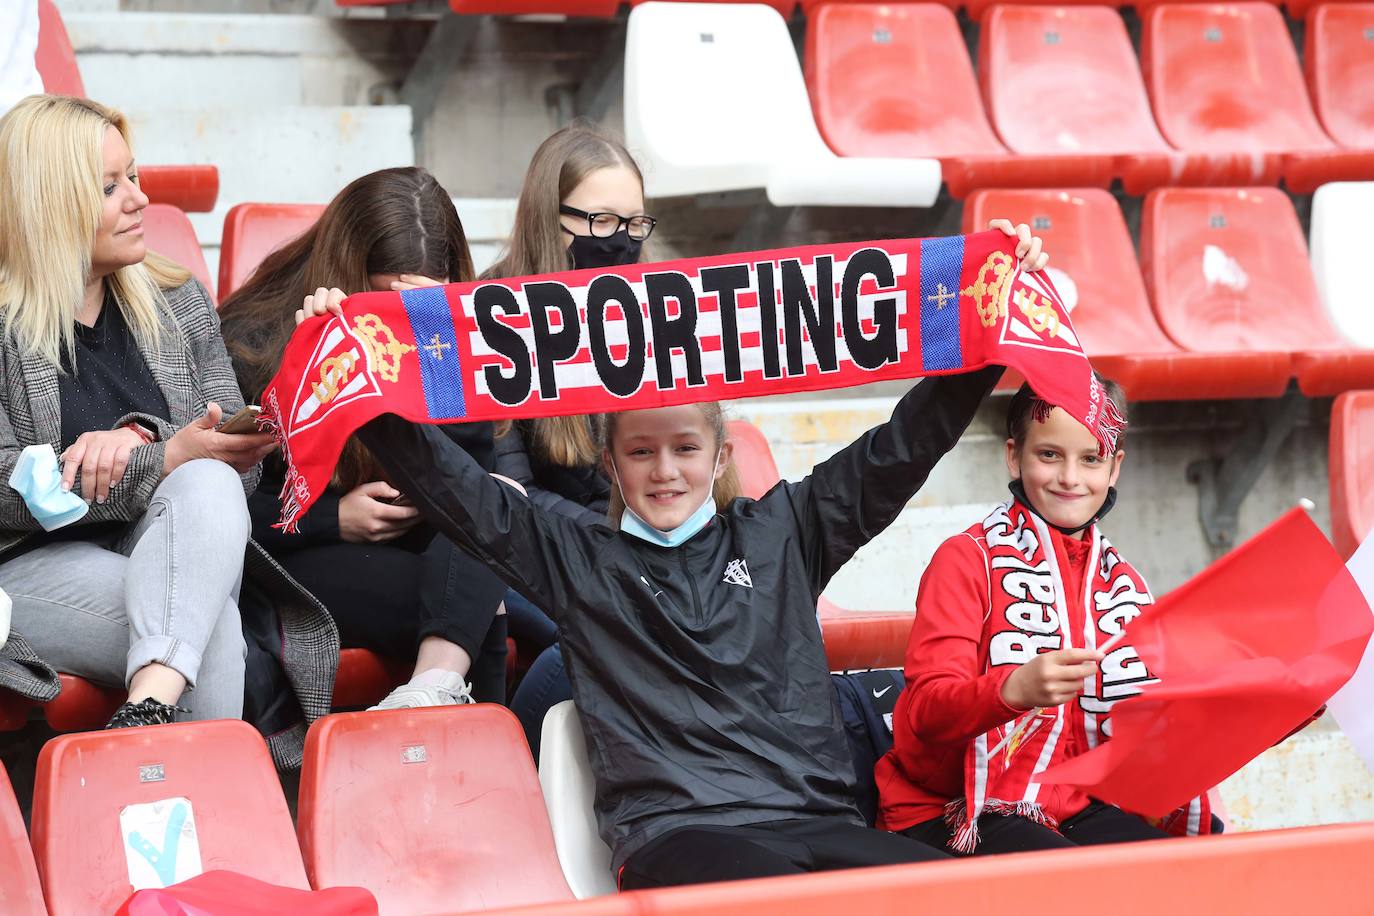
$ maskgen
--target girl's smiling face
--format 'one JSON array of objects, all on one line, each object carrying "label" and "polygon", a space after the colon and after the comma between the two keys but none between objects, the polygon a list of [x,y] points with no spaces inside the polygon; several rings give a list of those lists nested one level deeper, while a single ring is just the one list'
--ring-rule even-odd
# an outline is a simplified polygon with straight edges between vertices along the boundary
[{"label": "girl's smiling face", "polygon": [[607,476],[619,486],[624,503],[651,526],[661,531],[670,531],[683,523],[712,496],[714,482],[728,466],[732,446],[728,441],[717,444],[713,431],[699,407],[692,405],[624,412],[617,417],[612,441],[603,459]]},{"label": "girl's smiling face", "polygon": [[1006,441],[1006,463],[1012,479],[1019,479],[1034,507],[1048,522],[1066,529],[1078,528],[1094,517],[1105,501],[1108,489],[1116,484],[1125,454],[1123,449],[1106,458],[1099,456],[1099,443],[1090,431],[1058,407],[1051,409],[1043,423],[1031,419],[1020,450],[1012,439]]}]

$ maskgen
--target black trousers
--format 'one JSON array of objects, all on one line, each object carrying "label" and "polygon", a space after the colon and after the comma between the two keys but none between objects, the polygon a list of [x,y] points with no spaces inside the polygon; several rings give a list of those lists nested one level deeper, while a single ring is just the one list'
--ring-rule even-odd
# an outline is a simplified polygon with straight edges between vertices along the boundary
[{"label": "black trousers", "polygon": [[409,535],[393,543],[361,544],[339,541],[279,554],[281,566],[323,603],[338,624],[342,646],[368,649],[388,657],[413,659],[421,639],[437,635],[462,647],[474,660],[468,675],[476,700],[505,703],[506,619],[496,614],[507,587],[485,566],[439,535],[419,544]]},{"label": "black trousers", "polygon": [[909,863],[948,858],[943,852],[893,833],[872,829],[840,818],[816,817],[740,826],[688,826],[677,828],[649,842],[627,860],[619,878],[623,890],[785,875],[859,867]]},{"label": "black trousers", "polygon": [[[1082,811],[1061,822],[1059,832],[1022,817],[990,814],[981,816],[978,821],[980,839],[974,855],[992,855],[1005,853],[1129,842],[1167,838],[1168,834],[1137,816],[1105,803],[1094,800]],[[944,822],[943,818],[936,818],[902,830],[903,835],[945,850],[953,832]]]}]

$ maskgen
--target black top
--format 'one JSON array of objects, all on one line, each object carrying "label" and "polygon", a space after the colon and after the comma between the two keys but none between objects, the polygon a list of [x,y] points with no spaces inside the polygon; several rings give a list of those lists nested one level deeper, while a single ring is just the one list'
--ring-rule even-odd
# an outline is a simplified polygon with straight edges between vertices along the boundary
[{"label": "black top", "polygon": [[568,467],[551,462],[527,444],[534,439],[530,421],[516,421],[506,434],[495,440],[495,472],[512,479],[524,486],[531,500],[540,508],[561,514],[587,524],[606,524],[610,489],[609,483],[597,465]]},{"label": "black top", "polygon": [[69,447],[82,433],[112,429],[121,418],[135,412],[166,419],[170,414],[165,397],[145,360],[114,296],[108,291],[93,327],[75,323],[75,366],[69,365],[65,353],[62,359],[63,372],[59,377],[62,448]]},{"label": "black top", "polygon": [[497,482],[434,426],[411,424],[393,415],[380,416],[358,432],[398,488],[410,495],[431,525],[489,564],[506,583],[557,616],[565,659],[596,780],[595,809],[602,837],[612,848],[614,870],[645,843],[684,825],[740,825],[811,816],[839,817],[860,825],[853,762],[832,688],[816,615],[816,600],[835,572],[860,548],[895,519],[943,454],[954,445],[1003,371],[996,366],[973,374],[926,379],[899,402],[891,419],[818,466],[800,483],[781,482],[759,500],[739,499],[678,549],[659,548],[604,525],[585,525],[538,506]]}]

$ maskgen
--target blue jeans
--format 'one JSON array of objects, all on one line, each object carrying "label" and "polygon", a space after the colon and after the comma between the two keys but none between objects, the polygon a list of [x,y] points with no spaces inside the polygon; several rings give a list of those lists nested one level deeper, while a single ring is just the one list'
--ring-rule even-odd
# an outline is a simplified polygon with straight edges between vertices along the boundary
[{"label": "blue jeans", "polygon": [[559,645],[555,642],[537,657],[512,697],[510,707],[520,721],[536,763],[539,757],[542,723],[547,711],[560,702],[572,699],[572,692]]},{"label": "blue jeans", "polygon": [[519,645],[532,649],[535,654],[557,643],[558,635],[557,625],[544,611],[513,589],[507,589],[504,598],[507,616],[508,633]]}]

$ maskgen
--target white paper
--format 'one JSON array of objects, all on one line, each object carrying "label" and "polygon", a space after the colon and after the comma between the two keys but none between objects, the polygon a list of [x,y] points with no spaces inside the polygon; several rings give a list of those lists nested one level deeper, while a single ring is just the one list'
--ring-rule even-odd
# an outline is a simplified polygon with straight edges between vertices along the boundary
[{"label": "white paper", "polygon": [[203,870],[193,811],[189,798],[174,797],[149,803],[125,806],[120,812],[120,827],[130,883],[134,890],[167,887],[201,874]]},{"label": "white paper", "polygon": [[[1371,641],[1355,674],[1328,702],[1329,711],[1368,768],[1374,773],[1374,641]],[[1367,600],[1374,607],[1374,533],[1364,541],[1346,565]]]}]

